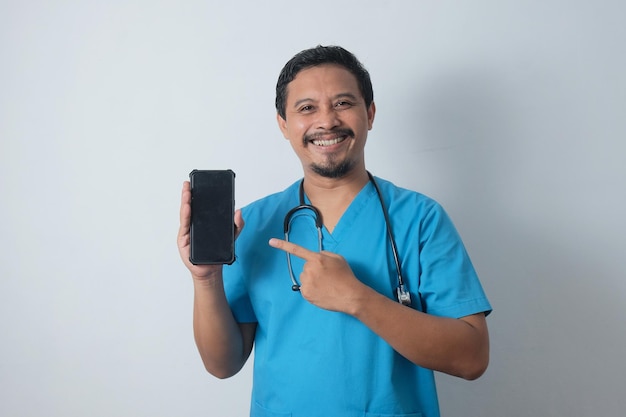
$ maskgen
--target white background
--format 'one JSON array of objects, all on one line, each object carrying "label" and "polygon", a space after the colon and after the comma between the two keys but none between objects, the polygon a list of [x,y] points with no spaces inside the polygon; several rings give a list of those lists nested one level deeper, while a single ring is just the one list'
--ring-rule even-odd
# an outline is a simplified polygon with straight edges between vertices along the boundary
[{"label": "white background", "polygon": [[438,375],[443,416],[622,416],[626,407],[625,256],[626,214],[626,76],[624,3],[619,1],[320,1],[305,3],[289,1],[34,1],[0,0],[0,414],[4,416],[247,416],[251,382],[250,365],[230,380],[220,381],[206,374],[194,346],[191,325],[192,285],[175,248],[180,187],[192,168],[232,168],[237,174],[237,206],[288,186],[302,175],[299,163],[275,124],[274,85],[282,65],[298,51],[319,44],[339,44],[354,52],[372,73],[378,114],[366,148],[368,168],[377,175],[432,196],[446,207],[461,233],[495,310],[489,319],[493,357],[487,373],[475,383]]}]

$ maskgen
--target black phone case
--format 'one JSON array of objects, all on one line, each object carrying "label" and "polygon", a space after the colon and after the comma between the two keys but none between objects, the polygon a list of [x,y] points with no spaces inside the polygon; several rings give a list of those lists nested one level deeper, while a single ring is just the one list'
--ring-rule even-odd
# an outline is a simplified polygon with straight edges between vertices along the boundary
[{"label": "black phone case", "polygon": [[191,193],[190,259],[193,264],[231,264],[235,261],[234,248],[234,236],[235,232],[234,219],[234,187],[235,173],[231,170],[194,170],[190,173]]}]

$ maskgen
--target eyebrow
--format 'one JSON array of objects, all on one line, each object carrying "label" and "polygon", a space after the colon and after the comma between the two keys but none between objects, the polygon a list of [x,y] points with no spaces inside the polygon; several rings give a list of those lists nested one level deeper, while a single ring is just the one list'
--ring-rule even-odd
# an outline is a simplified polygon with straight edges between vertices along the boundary
[{"label": "eyebrow", "polygon": [[[331,98],[334,100],[342,98],[348,98],[354,101],[358,101],[358,97],[351,93],[345,92],[346,93],[341,93],[334,96]],[[310,98],[304,98],[299,100],[298,100],[294,103],[293,107],[295,108],[300,106],[301,104],[312,101],[316,101],[314,99]]]}]

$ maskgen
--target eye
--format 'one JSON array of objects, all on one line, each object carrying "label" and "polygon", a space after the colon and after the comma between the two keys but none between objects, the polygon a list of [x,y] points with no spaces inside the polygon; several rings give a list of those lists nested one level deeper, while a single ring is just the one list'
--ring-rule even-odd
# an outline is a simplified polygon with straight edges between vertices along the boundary
[{"label": "eye", "polygon": [[349,108],[353,106],[353,103],[349,101],[345,100],[340,100],[342,101],[338,101],[335,105],[335,107],[340,108]]},{"label": "eye", "polygon": [[310,105],[305,105],[301,106],[298,110],[299,112],[304,113],[311,112],[314,108],[313,106],[309,104]]}]

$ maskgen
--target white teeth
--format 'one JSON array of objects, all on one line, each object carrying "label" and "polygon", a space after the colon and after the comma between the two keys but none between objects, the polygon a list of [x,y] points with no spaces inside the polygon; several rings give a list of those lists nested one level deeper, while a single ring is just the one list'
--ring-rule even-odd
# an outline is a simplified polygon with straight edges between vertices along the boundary
[{"label": "white teeth", "polygon": [[330,146],[338,143],[344,140],[346,138],[344,137],[338,137],[338,138],[326,140],[313,140],[312,143],[317,146]]}]

